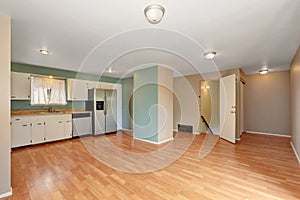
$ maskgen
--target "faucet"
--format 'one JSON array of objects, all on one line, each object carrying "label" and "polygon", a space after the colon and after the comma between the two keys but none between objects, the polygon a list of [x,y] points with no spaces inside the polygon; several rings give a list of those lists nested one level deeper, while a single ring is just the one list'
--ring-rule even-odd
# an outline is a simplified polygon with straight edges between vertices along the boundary
[{"label": "faucet", "polygon": [[48,107],[48,112],[52,112],[53,110],[51,106]]},{"label": "faucet", "polygon": [[44,105],[43,110],[46,110],[46,107],[48,112],[53,112],[53,110],[51,106],[48,106],[48,109],[46,105],[45,107]]}]

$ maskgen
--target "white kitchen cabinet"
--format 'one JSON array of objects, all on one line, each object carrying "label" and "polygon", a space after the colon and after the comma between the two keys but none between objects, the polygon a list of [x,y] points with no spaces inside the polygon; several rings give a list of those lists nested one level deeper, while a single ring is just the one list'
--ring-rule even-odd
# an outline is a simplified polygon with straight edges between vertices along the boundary
[{"label": "white kitchen cabinet", "polygon": [[79,100],[83,101],[88,100],[88,81],[84,80],[74,79],[68,79],[67,82],[67,99],[70,100]]},{"label": "white kitchen cabinet", "polygon": [[99,82],[97,86],[97,88],[104,89],[113,89],[115,84],[111,83],[103,82]]},{"label": "white kitchen cabinet", "polygon": [[71,116],[70,118],[66,120],[65,118],[65,122],[64,129],[65,139],[73,138],[72,137],[72,121]]},{"label": "white kitchen cabinet", "polygon": [[14,100],[29,100],[30,98],[30,74],[24,73],[15,72],[11,72],[11,99]]},{"label": "white kitchen cabinet", "polygon": [[54,141],[61,140],[65,138],[65,124],[64,119],[65,121],[64,115],[48,115],[46,116],[45,117],[45,125],[46,141]]},{"label": "white kitchen cabinet", "polygon": [[29,116],[11,117],[11,147],[17,147],[46,142],[61,140],[68,138],[72,138],[72,114],[42,114],[44,115]]},{"label": "white kitchen cabinet", "polygon": [[99,82],[95,81],[89,81],[87,82],[88,88],[89,89],[97,88]]},{"label": "white kitchen cabinet", "polygon": [[32,117],[31,118],[31,128],[32,144],[37,144],[45,142],[46,138],[45,131],[45,122],[43,117],[38,116],[34,116]]},{"label": "white kitchen cabinet", "polygon": [[11,120],[11,147],[16,147],[30,145],[31,143],[31,129],[30,118],[28,117],[13,117]]}]

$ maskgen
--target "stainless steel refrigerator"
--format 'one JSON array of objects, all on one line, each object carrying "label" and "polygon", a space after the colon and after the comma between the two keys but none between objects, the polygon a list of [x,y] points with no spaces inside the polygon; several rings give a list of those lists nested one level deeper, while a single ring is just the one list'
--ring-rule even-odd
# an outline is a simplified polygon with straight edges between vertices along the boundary
[{"label": "stainless steel refrigerator", "polygon": [[92,133],[95,135],[99,135],[108,133],[112,133],[117,131],[117,105],[116,90],[102,89],[97,89],[93,88],[95,89],[89,89],[88,92],[88,101],[86,101],[86,110],[88,111],[92,111]]}]

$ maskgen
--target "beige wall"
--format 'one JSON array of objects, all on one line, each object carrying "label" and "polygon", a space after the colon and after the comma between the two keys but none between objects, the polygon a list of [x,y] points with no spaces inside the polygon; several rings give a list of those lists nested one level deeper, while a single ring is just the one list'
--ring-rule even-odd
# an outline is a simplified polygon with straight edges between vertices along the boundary
[{"label": "beige wall", "polygon": [[300,46],[291,64],[290,75],[291,96],[291,127],[292,143],[299,157],[300,155],[300,105]]},{"label": "beige wall", "polygon": [[1,124],[0,141],[0,196],[7,194],[11,192],[10,171],[10,60],[10,40],[11,42],[10,34],[11,36],[10,27],[10,19],[5,17],[0,16],[0,80],[1,84],[0,91],[1,96],[0,101],[0,120]]},{"label": "beige wall", "polygon": [[265,75],[256,74],[247,76],[247,83],[245,87],[245,131],[251,131],[269,133],[288,135],[290,134],[290,85],[289,87],[290,80],[290,76],[289,71],[283,71],[281,72],[277,72],[269,73]]},{"label": "beige wall", "polygon": [[159,66],[158,67],[158,102],[159,106],[158,111],[158,143],[160,143],[173,138],[173,71],[169,69]]},{"label": "beige wall", "polygon": [[[200,92],[200,80],[193,77],[192,78],[191,80],[185,77],[179,77],[173,79],[174,104],[173,111],[174,112],[173,117],[174,115],[173,122],[173,129],[177,129],[177,124],[189,125],[193,126],[193,130],[195,133],[199,132],[200,119],[198,99],[198,96]],[[193,81],[191,85],[190,81]]]}]

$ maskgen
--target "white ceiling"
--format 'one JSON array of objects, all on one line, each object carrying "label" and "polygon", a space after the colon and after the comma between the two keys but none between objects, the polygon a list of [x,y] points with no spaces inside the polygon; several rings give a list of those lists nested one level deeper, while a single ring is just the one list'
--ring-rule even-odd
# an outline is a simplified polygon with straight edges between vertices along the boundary
[{"label": "white ceiling", "polygon": [[[12,20],[12,61],[96,74],[101,74],[108,66],[112,66],[113,74],[103,73],[107,75],[117,77],[125,77],[130,75],[135,69],[158,64],[173,68],[175,76],[207,72],[233,68],[241,68],[248,74],[255,73],[265,65],[272,71],[287,69],[299,45],[300,37],[300,0],[274,0],[270,1],[252,0],[245,1],[237,0],[186,0],[162,0],[158,1],[140,0],[91,0],[87,1],[77,0],[45,0],[41,1],[33,0],[0,0],[0,14],[10,16]],[[159,24],[153,25],[147,22],[144,16],[143,9],[153,3],[157,3],[163,6],[166,10],[165,16]],[[202,55],[207,50],[215,50],[217,54],[214,62],[205,60]],[[38,50],[45,47],[51,51],[50,55],[40,55]]]}]

